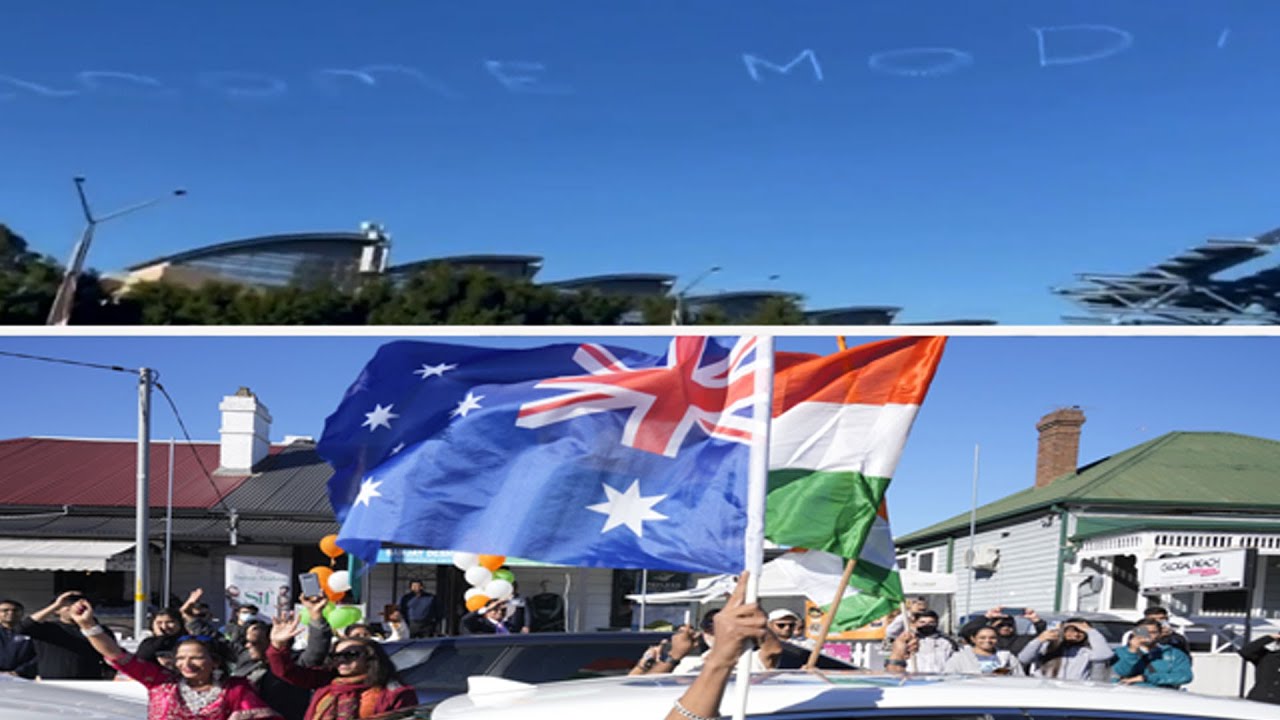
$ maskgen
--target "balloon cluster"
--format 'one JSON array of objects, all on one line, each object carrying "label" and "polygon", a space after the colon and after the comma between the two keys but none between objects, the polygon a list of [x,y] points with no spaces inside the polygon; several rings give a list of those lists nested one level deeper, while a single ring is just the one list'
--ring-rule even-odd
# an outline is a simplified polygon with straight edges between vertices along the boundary
[{"label": "balloon cluster", "polygon": [[[336,630],[341,630],[362,620],[363,614],[360,607],[344,605],[336,605],[330,602],[322,609],[322,615],[331,627]],[[299,613],[299,621],[304,625],[310,624],[310,614],[307,608],[303,606]]]},{"label": "balloon cluster", "polygon": [[[332,602],[339,602],[351,588],[351,579],[348,571],[335,571],[331,567],[315,566],[308,571],[318,576],[322,590],[327,598]],[[330,559],[331,565],[344,554],[344,550],[337,545],[337,535],[328,535],[321,539],[319,546],[320,550]]]},{"label": "balloon cluster", "polygon": [[505,556],[456,552],[453,557],[453,564],[465,573],[465,578],[472,587],[464,593],[466,610],[473,612],[483,607],[493,600],[507,600],[514,594],[514,574],[509,570],[502,567],[506,560]]}]

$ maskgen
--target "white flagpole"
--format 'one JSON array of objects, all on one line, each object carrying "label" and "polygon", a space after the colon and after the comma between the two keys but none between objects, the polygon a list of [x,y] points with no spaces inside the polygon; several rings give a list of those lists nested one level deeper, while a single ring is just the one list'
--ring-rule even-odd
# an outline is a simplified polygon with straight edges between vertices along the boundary
[{"label": "white flagpole", "polygon": [[[765,512],[769,459],[769,434],[773,401],[774,357],[774,340],[772,336],[757,336],[755,351],[757,355],[754,392],[752,444],[750,448],[747,501],[747,520],[745,536],[745,570],[750,573],[746,590],[745,603],[754,603],[758,601],[759,582],[763,564]],[[752,654],[746,651],[739,660],[736,679],[737,701],[733,716],[735,720],[744,720],[751,672]]]}]

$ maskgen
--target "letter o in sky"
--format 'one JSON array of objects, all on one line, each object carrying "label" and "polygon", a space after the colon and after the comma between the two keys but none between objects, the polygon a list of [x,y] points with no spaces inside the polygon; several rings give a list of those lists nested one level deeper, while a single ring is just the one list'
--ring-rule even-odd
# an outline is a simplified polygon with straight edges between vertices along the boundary
[{"label": "letter o in sky", "polygon": [[974,64],[974,57],[968,53],[952,48],[921,47],[923,48],[908,48],[877,53],[868,58],[868,68],[887,74],[909,77],[935,77],[950,74]]},{"label": "letter o in sky", "polygon": [[201,77],[203,84],[212,89],[233,97],[246,97],[255,98],[276,96],[285,93],[288,85],[282,80],[258,73],[236,72],[205,72]]}]

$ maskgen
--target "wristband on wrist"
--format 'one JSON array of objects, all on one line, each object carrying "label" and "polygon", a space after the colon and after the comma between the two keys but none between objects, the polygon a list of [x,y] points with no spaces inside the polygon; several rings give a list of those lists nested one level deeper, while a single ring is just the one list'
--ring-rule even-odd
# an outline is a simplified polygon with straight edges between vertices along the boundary
[{"label": "wristband on wrist", "polygon": [[709,717],[696,714],[686,708],[677,699],[674,703],[674,710],[682,716],[691,720],[716,720],[716,717]]},{"label": "wristband on wrist", "polygon": [[884,663],[886,667],[901,667],[905,668],[907,666],[907,662],[904,660],[894,659],[890,658],[885,660]]},{"label": "wristband on wrist", "polygon": [[100,624],[96,624],[87,628],[81,628],[82,634],[86,637],[92,637],[105,634],[106,632],[105,628]]}]

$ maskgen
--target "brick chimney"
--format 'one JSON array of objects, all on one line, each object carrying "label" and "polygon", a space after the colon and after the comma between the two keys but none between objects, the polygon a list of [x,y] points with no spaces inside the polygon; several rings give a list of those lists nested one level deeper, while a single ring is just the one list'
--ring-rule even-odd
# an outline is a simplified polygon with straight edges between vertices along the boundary
[{"label": "brick chimney", "polygon": [[1061,477],[1075,472],[1078,467],[1079,446],[1081,428],[1085,421],[1085,416],[1078,406],[1056,410],[1046,415],[1039,420],[1036,426],[1039,436],[1037,456],[1035,487],[1044,487]]},{"label": "brick chimney", "polygon": [[269,435],[272,419],[266,406],[246,387],[242,387],[233,395],[224,397],[219,406],[221,412],[220,443],[220,466],[218,472],[222,474],[247,475],[257,463],[266,458],[270,446]]}]

